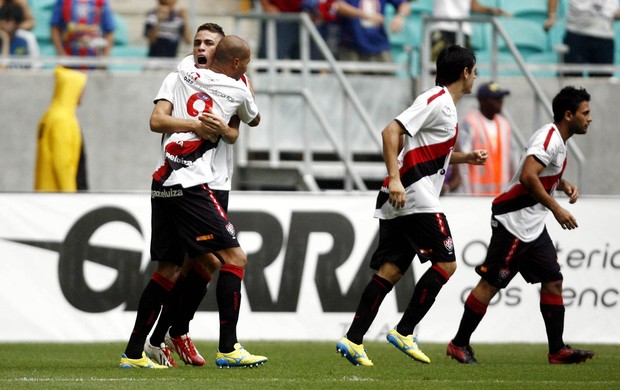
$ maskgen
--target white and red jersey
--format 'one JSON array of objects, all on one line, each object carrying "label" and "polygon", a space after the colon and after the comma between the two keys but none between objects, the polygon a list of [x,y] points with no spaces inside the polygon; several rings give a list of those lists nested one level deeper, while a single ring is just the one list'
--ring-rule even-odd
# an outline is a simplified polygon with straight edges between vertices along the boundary
[{"label": "white and red jersey", "polygon": [[[252,121],[259,113],[251,92],[244,82],[213,71],[195,68],[192,55],[181,62],[177,71],[167,76],[155,100],[169,100],[173,105],[172,116],[187,119],[195,118],[205,111],[209,111],[219,116],[227,123],[233,115],[237,115],[246,123]],[[179,184],[186,188],[207,183],[213,189],[230,190],[230,177],[232,173],[232,152],[222,140],[215,143],[202,139],[192,132],[165,134],[162,140],[162,152],[153,178],[163,185],[170,186]]]},{"label": "white and red jersey", "polygon": [[549,210],[540,203],[524,189],[519,180],[526,158],[531,155],[545,167],[539,175],[540,180],[546,191],[552,196],[560,181],[567,162],[567,149],[559,131],[554,124],[550,123],[537,130],[530,138],[526,148],[522,155],[516,172],[506,190],[493,200],[492,211],[495,218],[511,233],[524,242],[531,242],[541,234],[545,225],[544,220]]},{"label": "white and red jersey", "polygon": [[416,213],[436,213],[443,212],[439,200],[439,195],[444,182],[446,172],[456,139],[458,131],[457,111],[451,96],[447,88],[436,86],[418,96],[412,105],[395,118],[405,129],[403,148],[398,157],[400,177],[406,193],[406,200],[404,208],[396,209],[389,204],[389,177],[386,178],[377,198],[375,217],[382,219],[390,219],[400,216]]}]

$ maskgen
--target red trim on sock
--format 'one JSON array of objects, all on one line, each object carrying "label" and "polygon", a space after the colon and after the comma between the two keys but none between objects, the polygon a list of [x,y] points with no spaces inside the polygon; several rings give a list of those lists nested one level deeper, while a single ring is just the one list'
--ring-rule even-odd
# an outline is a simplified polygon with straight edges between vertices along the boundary
[{"label": "red trim on sock", "polygon": [[233,274],[240,278],[242,280],[243,280],[244,272],[244,268],[241,267],[236,265],[228,264],[224,264],[221,268],[221,272],[228,272]]},{"label": "red trim on sock", "polygon": [[194,272],[200,277],[206,281],[207,283],[211,281],[212,280],[212,276],[205,271],[203,267],[198,264],[195,264],[193,268],[193,272]]},{"label": "red trim on sock", "polygon": [[446,271],[436,264],[435,264],[431,267],[440,274],[446,281],[446,282],[449,280],[450,276]]},{"label": "red trim on sock", "polygon": [[[372,280],[375,282],[387,291],[390,292],[393,286],[385,279],[375,274],[374,276],[373,274]],[[387,286],[386,284],[387,282]]]},{"label": "red trim on sock", "polygon": [[486,313],[489,304],[485,304],[480,301],[471,293],[470,294],[465,303],[465,305],[471,309],[471,310],[477,314],[482,315]]},{"label": "red trim on sock", "polygon": [[562,295],[557,294],[545,293],[541,293],[540,296],[540,303],[543,304],[552,305],[563,306],[563,299]]},{"label": "red trim on sock", "polygon": [[169,280],[162,275],[156,272],[152,275],[151,279],[157,283],[161,286],[167,291],[171,291],[174,286],[174,282]]}]

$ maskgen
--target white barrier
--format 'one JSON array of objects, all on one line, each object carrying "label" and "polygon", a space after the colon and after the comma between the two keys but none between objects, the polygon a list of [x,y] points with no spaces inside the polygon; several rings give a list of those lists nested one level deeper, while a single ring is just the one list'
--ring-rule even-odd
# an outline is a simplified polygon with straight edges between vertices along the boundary
[{"label": "white barrier", "polygon": [[[1,342],[28,341],[109,341],[126,340],[131,330],[140,293],[151,272],[148,252],[150,235],[150,199],[148,194],[9,194],[0,194],[0,254],[3,265],[3,281],[0,285],[0,309],[2,316]],[[292,340],[338,340],[348,328],[361,293],[369,279],[368,261],[377,232],[378,223],[372,216],[376,194],[312,194],[236,193],[231,196],[230,215],[250,262],[244,280],[242,310],[238,330],[239,339]],[[551,215],[547,220],[549,232],[557,246],[564,276],[566,314],[565,339],[572,342],[619,343],[617,331],[620,320],[620,237],[620,198],[585,198],[570,207],[565,199],[561,200],[578,219],[578,230],[562,231]],[[422,341],[446,342],[455,334],[463,309],[463,300],[479,279],[472,268],[483,259],[489,237],[490,198],[447,197],[442,200],[452,231],[457,252],[458,270],[441,292],[434,306],[417,328]],[[529,285],[519,275],[494,302],[473,338],[473,342],[546,342],[545,330],[539,310],[538,285]],[[386,299],[366,339],[384,339],[385,333],[397,323],[411,296],[413,280],[417,280],[427,267],[414,260],[413,270]],[[207,294],[208,298],[192,323],[192,335],[198,339],[215,339],[219,336],[213,284]]]}]

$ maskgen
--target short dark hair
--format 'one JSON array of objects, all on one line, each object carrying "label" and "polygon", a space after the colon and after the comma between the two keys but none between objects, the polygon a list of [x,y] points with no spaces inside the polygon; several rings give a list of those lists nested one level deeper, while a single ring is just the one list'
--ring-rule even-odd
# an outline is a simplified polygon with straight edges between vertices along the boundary
[{"label": "short dark hair", "polygon": [[459,80],[462,72],[466,68],[472,70],[476,62],[475,54],[470,50],[457,45],[452,45],[443,49],[438,56],[436,62],[436,66],[437,70],[435,82],[436,86],[447,86]]},{"label": "short dark hair", "polygon": [[24,12],[21,6],[11,3],[5,3],[0,9],[0,20],[15,21],[18,25],[22,23],[24,19]]},{"label": "short dark hair", "polygon": [[562,121],[565,112],[568,111],[575,114],[580,104],[585,101],[590,101],[590,94],[583,88],[577,88],[573,86],[566,86],[553,98],[552,105],[554,122],[558,123]]},{"label": "short dark hair", "polygon": [[198,27],[196,33],[206,30],[215,33],[220,34],[223,38],[225,35],[223,28],[219,25],[215,23],[204,23]]}]

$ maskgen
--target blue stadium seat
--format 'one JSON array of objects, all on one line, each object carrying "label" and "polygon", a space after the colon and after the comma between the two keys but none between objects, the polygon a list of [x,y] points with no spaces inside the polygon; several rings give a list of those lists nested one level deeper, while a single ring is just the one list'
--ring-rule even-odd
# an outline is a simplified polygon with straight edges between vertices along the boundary
[{"label": "blue stadium seat", "polygon": [[433,0],[418,0],[410,2],[410,7],[412,14],[431,14],[433,9]]},{"label": "blue stadium seat", "polygon": [[50,23],[52,15],[52,9],[38,8],[33,8],[32,10],[35,21],[35,26],[32,31],[35,35],[39,43],[47,42],[51,40],[51,30]]},{"label": "blue stadium seat", "polygon": [[479,0],[478,2],[482,5],[488,7],[496,8],[500,8],[501,6],[501,0]]},{"label": "blue stadium seat", "polygon": [[[129,58],[136,57],[143,58],[147,56],[148,50],[145,43],[145,46],[123,45],[116,45],[112,48],[111,53],[111,57],[124,58],[122,57]],[[140,65],[111,65],[109,69],[112,71],[140,71],[144,68]]]},{"label": "blue stadium seat", "polygon": [[28,4],[33,11],[33,12],[38,9],[41,9],[52,10],[55,4],[56,4],[56,0],[28,0]]},{"label": "blue stadium seat", "polygon": [[543,0],[502,0],[499,7],[510,13],[512,17],[525,19],[542,24],[547,19],[547,1]]},{"label": "blue stadium seat", "polygon": [[490,50],[492,45],[492,25],[488,23],[472,23],[472,34],[470,42],[475,53],[476,52]]},{"label": "blue stadium seat", "polygon": [[115,41],[114,44],[116,46],[120,46],[129,44],[129,33],[128,24],[125,18],[118,14],[114,13],[114,21],[115,25],[114,36]]},{"label": "blue stadium seat", "polygon": [[[541,24],[527,20],[512,18],[500,18],[500,24],[525,59],[532,54],[542,53],[550,50],[549,44],[549,40]],[[504,39],[499,39],[498,44],[500,51],[509,52],[508,47]]]},{"label": "blue stadium seat", "polygon": [[[419,49],[422,43],[422,35],[421,16],[423,12],[431,12],[429,11],[415,10],[406,18],[403,30],[397,33],[390,33],[389,26],[395,14],[395,8],[388,4],[385,10],[385,27],[390,41],[392,58],[394,63],[411,65],[409,72],[415,76],[419,74],[419,60],[417,60],[419,53]],[[397,76],[408,76],[405,74],[400,74]]]}]

